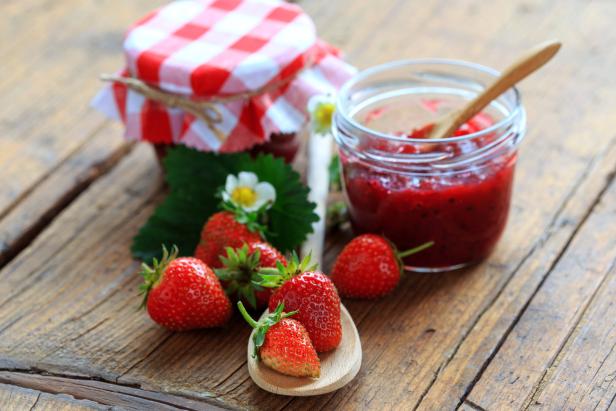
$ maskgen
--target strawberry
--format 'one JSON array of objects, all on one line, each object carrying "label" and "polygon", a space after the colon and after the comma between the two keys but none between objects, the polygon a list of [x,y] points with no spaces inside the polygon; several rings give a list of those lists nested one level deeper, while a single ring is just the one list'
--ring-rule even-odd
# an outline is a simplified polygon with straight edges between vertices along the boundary
[{"label": "strawberry", "polygon": [[245,244],[241,247],[236,249],[229,247],[225,248],[227,253],[226,257],[220,256],[223,268],[215,270],[216,274],[221,281],[228,295],[238,295],[242,301],[247,302],[254,309],[267,307],[272,290],[262,287],[254,283],[259,279],[258,274],[261,267],[276,267],[276,264],[279,260],[283,265],[287,264],[286,260],[280,252],[268,243],[262,242],[255,242],[253,243]]},{"label": "strawberry", "polygon": [[183,331],[192,329],[222,326],[227,322],[232,313],[231,304],[214,272],[204,263],[198,259],[190,257],[176,258],[178,251],[174,245],[171,254],[163,246],[163,256],[160,262],[154,258],[152,267],[142,264],[142,272],[145,282],[140,288],[141,292],[144,296],[142,307],[147,307],[147,311],[153,321],[165,327],[175,331]]},{"label": "strawberry", "polygon": [[238,307],[242,315],[251,326],[256,329],[253,336],[255,350],[254,357],[258,357],[267,366],[283,374],[298,377],[309,377],[318,378],[320,374],[320,361],[304,326],[298,321],[289,317],[297,312],[283,313],[284,304],[279,304],[276,309],[258,322],[254,321],[247,312],[242,303],[238,301]]},{"label": "strawberry", "polygon": [[310,263],[310,256],[305,257],[300,264],[295,253],[286,268],[279,262],[276,269],[261,269],[259,285],[269,288],[276,288],[269,300],[269,310],[273,311],[281,302],[289,309],[299,311],[295,318],[304,325],[317,352],[325,352],[336,348],[340,343],[342,334],[340,318],[340,300],[335,286],[328,276],[315,270],[316,266],[308,267]]},{"label": "strawberry", "polygon": [[195,250],[194,256],[213,268],[219,268],[223,265],[218,257],[225,254],[225,247],[229,247],[236,248],[241,247],[244,243],[248,243],[261,241],[261,236],[257,229],[251,230],[249,225],[244,224],[238,221],[238,217],[234,213],[227,211],[222,211],[212,215],[208,220],[204,226],[201,233],[201,239]]},{"label": "strawberry", "polygon": [[373,234],[365,234],[355,238],[348,244],[344,248],[337,258],[332,269],[331,278],[342,296],[358,298],[375,298],[384,296],[393,290],[399,282],[403,269],[402,258],[420,251],[431,246],[433,242],[429,242],[401,253],[388,240],[381,236]]}]

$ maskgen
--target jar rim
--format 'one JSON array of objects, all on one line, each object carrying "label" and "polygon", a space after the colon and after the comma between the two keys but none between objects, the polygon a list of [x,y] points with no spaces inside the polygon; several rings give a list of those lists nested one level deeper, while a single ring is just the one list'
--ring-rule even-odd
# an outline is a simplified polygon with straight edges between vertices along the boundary
[{"label": "jar rim", "polygon": [[[386,72],[390,70],[406,66],[413,66],[430,64],[435,65],[450,66],[467,68],[490,75],[496,78],[501,74],[498,70],[476,63],[463,60],[440,58],[420,58],[416,59],[409,59],[397,60],[367,68],[359,72],[345,83],[340,89],[336,99],[337,108],[332,126],[335,128],[339,116],[351,126],[376,137],[395,142],[414,143],[426,143],[426,139],[403,136],[381,132],[365,126],[353,118],[349,113],[347,105],[351,88],[361,81],[374,75]],[[523,108],[519,90],[514,86],[509,89],[514,92],[514,107],[503,119],[479,131],[459,136],[455,136],[429,140],[430,143],[450,143],[468,140],[493,132],[510,124],[518,117],[523,116]],[[501,94],[508,93],[508,90]]]}]

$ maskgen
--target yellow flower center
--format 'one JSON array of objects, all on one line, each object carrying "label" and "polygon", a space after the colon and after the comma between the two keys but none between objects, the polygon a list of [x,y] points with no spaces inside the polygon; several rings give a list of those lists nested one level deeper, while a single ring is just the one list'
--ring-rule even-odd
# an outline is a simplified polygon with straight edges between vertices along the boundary
[{"label": "yellow flower center", "polygon": [[333,114],[335,110],[335,105],[331,103],[324,103],[319,106],[315,111],[315,120],[319,125],[329,127],[332,121]]},{"label": "yellow flower center", "polygon": [[233,191],[231,195],[232,200],[237,204],[241,206],[248,207],[253,206],[257,199],[257,194],[252,188],[248,187],[236,187]]}]

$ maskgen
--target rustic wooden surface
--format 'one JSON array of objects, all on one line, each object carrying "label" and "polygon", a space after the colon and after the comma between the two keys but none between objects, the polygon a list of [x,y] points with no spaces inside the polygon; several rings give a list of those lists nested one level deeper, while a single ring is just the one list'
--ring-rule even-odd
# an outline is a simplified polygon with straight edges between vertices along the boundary
[{"label": "rustic wooden surface", "polygon": [[[399,289],[387,300],[368,302],[344,301],[359,327],[365,358],[357,379],[336,393],[307,399],[276,396],[263,392],[250,382],[245,362],[245,343],[250,330],[236,317],[228,329],[174,334],[154,326],[143,312],[135,311],[138,262],[131,260],[128,249],[132,237],[163,195],[160,172],[149,147],[124,144],[119,126],[106,121],[87,106],[98,87],[97,73],[115,71],[121,64],[120,46],[124,27],[161,1],[7,0],[0,3],[0,54],[3,58],[0,91],[0,409],[205,409],[210,408],[311,409],[605,409],[616,408],[616,183],[616,84],[615,79],[616,3],[604,0],[447,1],[363,0],[306,0],[301,3],[314,18],[322,37],[346,50],[350,61],[361,67],[400,58],[440,56],[477,61],[498,68],[536,41],[558,37],[565,46],[555,61],[521,85],[530,130],[521,150],[510,221],[505,236],[490,259],[476,268],[442,275],[407,275]],[[327,260],[330,264],[347,233],[329,239]]]}]

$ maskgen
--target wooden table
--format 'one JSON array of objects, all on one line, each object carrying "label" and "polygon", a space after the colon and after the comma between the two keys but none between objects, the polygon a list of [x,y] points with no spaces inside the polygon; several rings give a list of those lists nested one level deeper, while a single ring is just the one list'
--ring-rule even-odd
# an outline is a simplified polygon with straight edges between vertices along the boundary
[{"label": "wooden table", "polygon": [[[616,75],[616,2],[605,0],[546,0],[504,1],[307,0],[302,3],[315,20],[322,37],[347,51],[349,60],[361,68],[399,58],[438,56],[467,59],[500,68],[528,46],[547,38],[560,38],[565,45],[557,59],[521,86],[530,129],[521,150],[510,221],[505,236],[490,259],[474,269],[440,275],[408,275],[390,299],[368,302],[344,301],[358,325],[365,357],[358,378],[337,393],[305,399],[269,395],[252,384],[246,369],[245,345],[250,329],[237,318],[228,329],[174,334],[157,327],[137,308],[138,263],[129,256],[131,238],[163,196],[161,174],[150,147],[124,143],[120,125],[106,121],[87,104],[100,85],[96,76],[120,68],[122,30],[161,0],[105,1],[57,0],[4,0],[0,5],[0,54],[2,58],[0,91],[0,409],[159,409],[251,408],[260,409],[439,409],[492,410],[531,408],[558,409],[616,409],[616,267]],[[330,238],[328,265],[338,250],[340,237]]]}]

